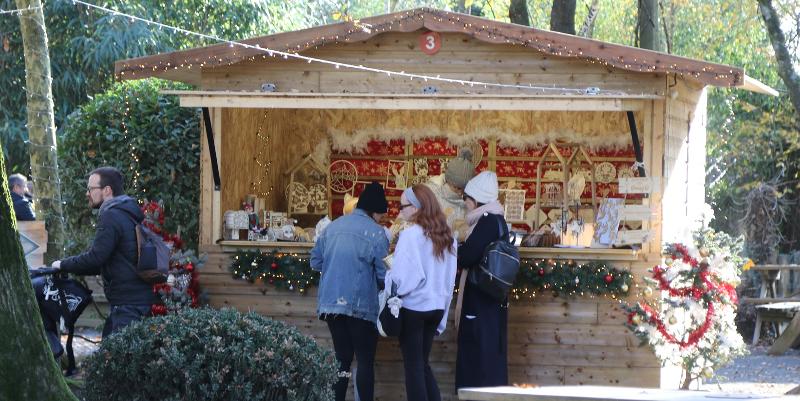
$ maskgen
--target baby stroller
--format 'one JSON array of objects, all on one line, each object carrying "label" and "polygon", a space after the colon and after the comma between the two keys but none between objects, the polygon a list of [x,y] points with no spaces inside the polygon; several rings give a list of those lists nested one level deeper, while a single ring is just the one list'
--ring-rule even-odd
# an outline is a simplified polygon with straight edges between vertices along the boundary
[{"label": "baby stroller", "polygon": [[31,280],[48,342],[55,358],[60,358],[64,351],[60,341],[59,330],[59,324],[62,317],[68,334],[66,349],[68,364],[66,375],[70,376],[75,373],[76,367],[72,344],[75,323],[83,311],[93,300],[91,291],[80,283],[68,277],[57,269],[46,267],[42,268],[29,270]]}]

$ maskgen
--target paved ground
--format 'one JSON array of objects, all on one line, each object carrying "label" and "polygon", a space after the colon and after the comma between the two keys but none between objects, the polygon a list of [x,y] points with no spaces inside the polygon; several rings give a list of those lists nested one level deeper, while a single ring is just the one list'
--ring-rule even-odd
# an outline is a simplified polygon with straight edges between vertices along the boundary
[{"label": "paved ground", "polygon": [[768,347],[764,346],[750,347],[750,354],[739,358],[718,372],[717,377],[704,384],[703,389],[735,393],[755,393],[767,395],[781,395],[799,385],[800,385],[800,350],[791,349],[781,356],[770,356],[766,354]]},{"label": "paved ground", "polygon": [[[782,356],[770,356],[765,353],[768,347],[763,346],[750,347],[750,354],[739,358],[729,365],[719,371],[716,377],[703,384],[702,389],[712,391],[719,391],[733,393],[753,393],[765,395],[781,395],[799,385],[800,385],[800,350],[791,349]],[[97,349],[98,345],[94,344],[81,338],[76,337],[73,341],[73,347],[78,363]],[[79,329],[75,332],[95,342],[100,340],[100,331],[85,329]],[[62,343],[66,343],[65,336]]]}]

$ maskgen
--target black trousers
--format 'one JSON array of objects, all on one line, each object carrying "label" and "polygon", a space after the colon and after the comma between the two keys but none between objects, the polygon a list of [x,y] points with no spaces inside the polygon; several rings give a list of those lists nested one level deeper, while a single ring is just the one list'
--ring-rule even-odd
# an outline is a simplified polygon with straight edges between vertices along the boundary
[{"label": "black trousers", "polygon": [[437,310],[421,312],[410,310],[403,308],[401,313],[402,321],[402,327],[399,339],[404,365],[405,380],[407,400],[412,401],[441,401],[441,396],[437,383],[429,364],[429,357],[436,330],[444,314],[444,310]]},{"label": "black trousers", "polygon": [[339,364],[338,380],[334,387],[336,401],[344,401],[349,383],[350,370],[354,355],[357,361],[357,370],[355,386],[356,399],[360,401],[372,401],[374,397],[374,364],[378,334],[375,323],[365,320],[343,315],[328,315],[324,319],[327,323],[332,336],[334,346],[335,356]]}]

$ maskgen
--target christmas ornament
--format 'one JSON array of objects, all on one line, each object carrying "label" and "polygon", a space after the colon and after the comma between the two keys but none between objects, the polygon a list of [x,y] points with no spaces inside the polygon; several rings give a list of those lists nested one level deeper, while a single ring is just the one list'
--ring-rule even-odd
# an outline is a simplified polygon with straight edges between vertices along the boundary
[{"label": "christmas ornament", "polygon": [[604,276],[604,280],[606,284],[610,284],[613,280],[613,276],[609,274],[608,274]]},{"label": "christmas ornament", "polygon": [[273,270],[277,270],[278,268],[278,264],[274,262],[271,265],[271,269]]},{"label": "christmas ornament", "polygon": [[[708,247],[703,250],[709,262],[698,261],[692,254],[701,255],[700,251],[694,251],[681,244],[670,244],[666,246],[664,264],[652,268],[652,281],[661,296],[651,297],[653,290],[649,285],[643,291],[646,297],[634,304],[624,306],[628,313],[627,326],[634,334],[652,347],[663,364],[679,364],[684,370],[684,388],[688,388],[692,380],[700,378],[711,378],[715,370],[735,356],[742,354],[747,349],[735,326],[736,300],[735,286],[738,282],[738,268],[725,257],[714,258],[713,253]],[[702,235],[694,238],[707,238]]]},{"label": "christmas ornament", "polygon": [[545,270],[543,268],[539,268],[538,273],[539,276],[544,276],[545,274]]},{"label": "christmas ornament", "polygon": [[629,288],[627,284],[622,284],[620,287],[621,291],[626,292],[627,292]]}]

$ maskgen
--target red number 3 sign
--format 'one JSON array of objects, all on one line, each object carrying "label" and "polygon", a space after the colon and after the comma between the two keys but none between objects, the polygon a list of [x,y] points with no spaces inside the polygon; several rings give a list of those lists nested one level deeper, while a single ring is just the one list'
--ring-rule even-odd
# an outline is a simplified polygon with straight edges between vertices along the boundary
[{"label": "red number 3 sign", "polygon": [[440,50],[441,46],[441,38],[438,32],[429,31],[422,34],[419,39],[419,44],[421,49],[425,54],[432,55],[436,54]]}]

